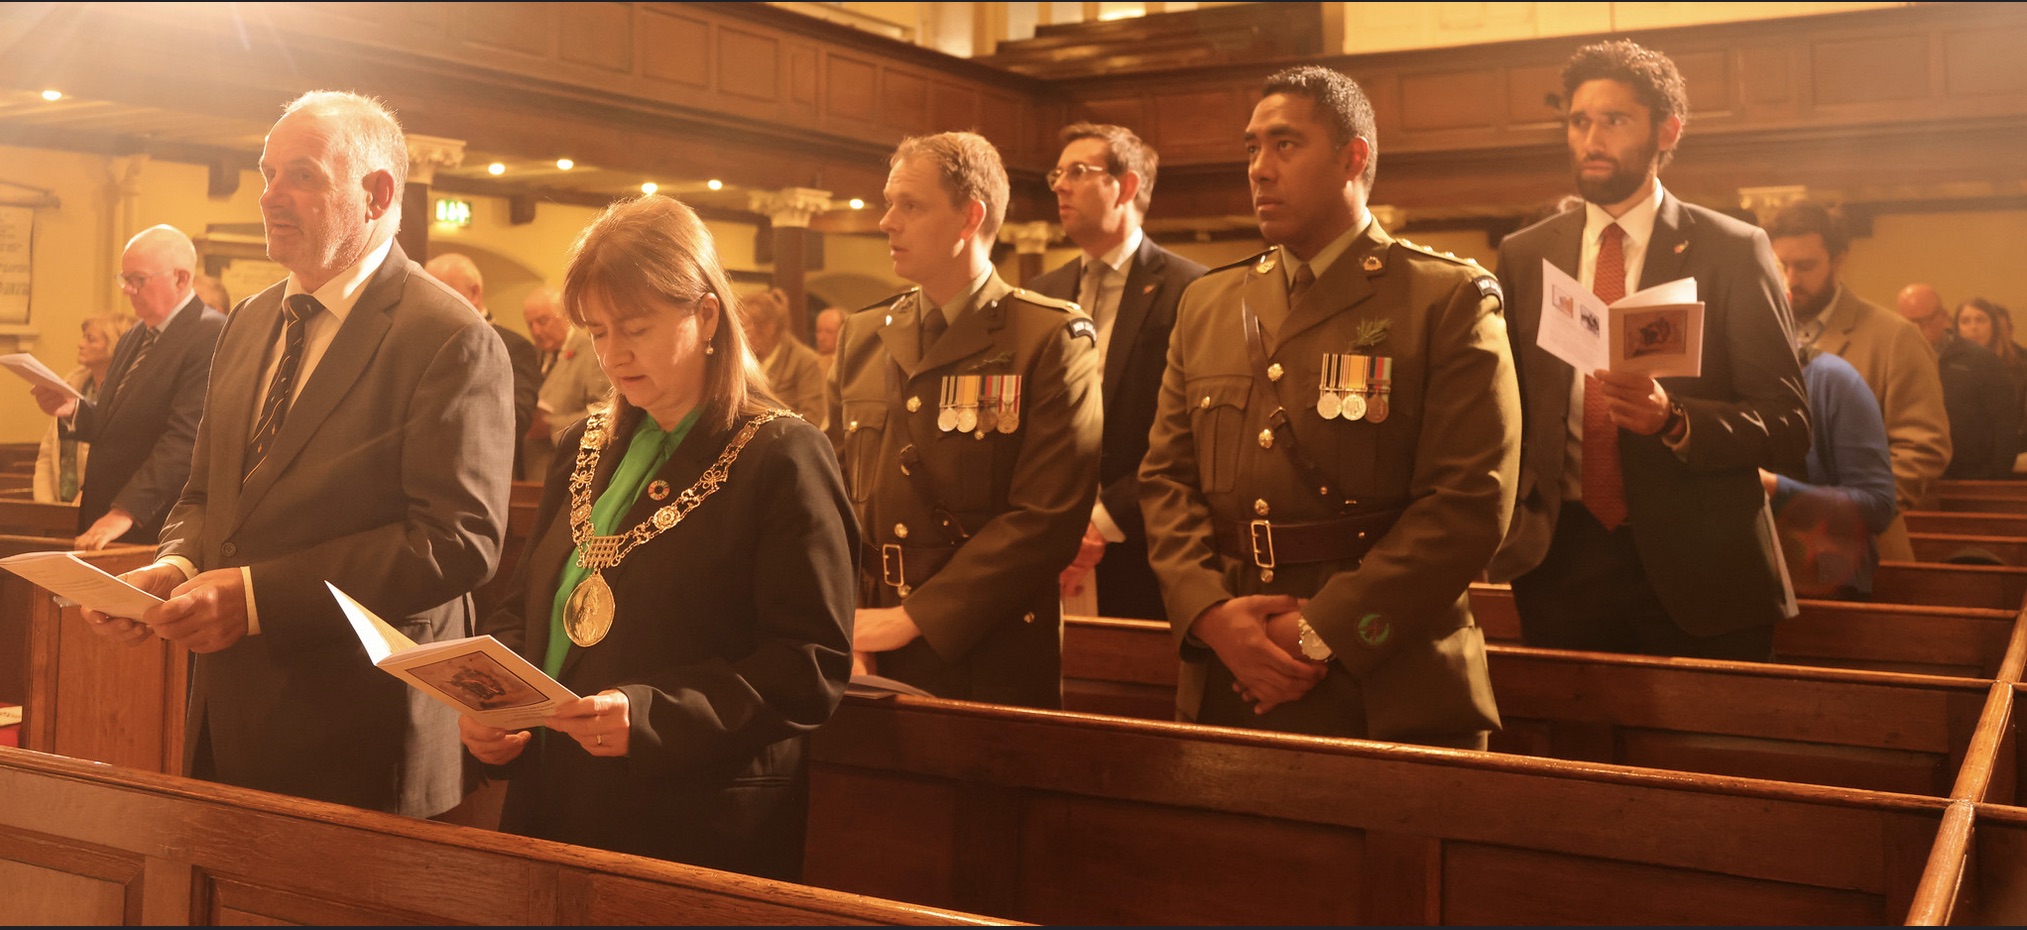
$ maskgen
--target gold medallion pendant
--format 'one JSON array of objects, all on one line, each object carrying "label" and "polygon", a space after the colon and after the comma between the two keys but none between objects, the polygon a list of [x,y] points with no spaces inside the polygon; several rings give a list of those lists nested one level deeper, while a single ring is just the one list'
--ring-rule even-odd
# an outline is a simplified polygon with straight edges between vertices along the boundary
[{"label": "gold medallion pendant", "polygon": [[576,646],[587,648],[600,642],[609,632],[613,624],[615,603],[612,591],[599,572],[594,572],[574,588],[565,605],[564,627],[569,638]]}]

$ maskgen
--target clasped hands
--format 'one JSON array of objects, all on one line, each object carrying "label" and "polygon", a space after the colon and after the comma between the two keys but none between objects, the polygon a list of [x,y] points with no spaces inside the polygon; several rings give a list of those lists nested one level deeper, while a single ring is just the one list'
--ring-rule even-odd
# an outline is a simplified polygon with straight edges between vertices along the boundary
[{"label": "clasped hands", "polygon": [[1586,377],[1585,391],[1599,391],[1609,402],[1608,412],[1614,425],[1640,435],[1655,435],[1665,427],[1669,418],[1670,406],[1668,393],[1655,379],[1642,375],[1601,369]]},{"label": "clasped hands", "polygon": [[1205,610],[1192,624],[1191,633],[1211,647],[1235,678],[1232,689],[1253,706],[1256,714],[1264,714],[1281,705],[1299,700],[1324,678],[1330,663],[1306,659],[1300,652],[1298,637],[1299,612],[1308,600],[1286,595],[1253,595],[1232,598]]},{"label": "clasped hands", "polygon": [[[605,757],[624,757],[630,753],[630,702],[624,693],[615,689],[607,690],[560,705],[554,713],[543,721],[543,725],[573,738],[588,754]],[[519,757],[533,737],[530,730],[510,730],[489,726],[468,715],[460,715],[458,723],[460,740],[475,759],[490,765],[503,765]]]},{"label": "clasped hands", "polygon": [[171,564],[160,562],[122,574],[119,578],[141,590],[165,599],[136,618],[113,617],[87,608],[81,613],[92,631],[115,641],[135,646],[152,638],[165,639],[199,653],[216,652],[230,647],[246,636],[248,627],[244,580],[240,568],[230,568],[204,572],[185,580],[182,570]]}]

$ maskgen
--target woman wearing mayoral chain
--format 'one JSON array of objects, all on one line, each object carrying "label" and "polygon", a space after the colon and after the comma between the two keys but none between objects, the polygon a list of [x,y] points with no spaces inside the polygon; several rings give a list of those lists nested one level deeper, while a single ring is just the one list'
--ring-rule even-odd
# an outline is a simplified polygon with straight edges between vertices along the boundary
[{"label": "woman wearing mayoral chain", "polygon": [[669,198],[651,196],[608,208],[579,236],[563,282],[565,311],[588,332],[616,396],[566,433],[548,481],[519,576],[519,595],[486,622],[486,629],[579,695],[534,731],[502,731],[462,717],[459,730],[467,750],[510,780],[502,826],[511,832],[770,877],[798,877],[806,816],[806,737],[834,712],[849,676],[856,528],[834,454],[824,434],[775,402],[746,343],[712,239],[692,210]]}]

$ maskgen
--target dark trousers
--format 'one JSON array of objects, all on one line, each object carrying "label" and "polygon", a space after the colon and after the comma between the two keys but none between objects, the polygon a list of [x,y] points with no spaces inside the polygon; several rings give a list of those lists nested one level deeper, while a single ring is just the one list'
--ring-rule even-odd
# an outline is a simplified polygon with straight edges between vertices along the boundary
[{"label": "dark trousers", "polygon": [[1145,538],[1130,535],[1125,542],[1109,544],[1103,557],[1095,569],[1099,615],[1107,617],[1168,620],[1158,581],[1151,567]]},{"label": "dark trousers", "polygon": [[1525,644],[1534,647],[1747,661],[1772,661],[1773,626],[1768,625],[1712,636],[1699,636],[1686,631],[1670,616],[1649,583],[1629,524],[1608,532],[1579,501],[1563,505],[1547,557],[1535,570],[1513,580],[1512,586]]}]

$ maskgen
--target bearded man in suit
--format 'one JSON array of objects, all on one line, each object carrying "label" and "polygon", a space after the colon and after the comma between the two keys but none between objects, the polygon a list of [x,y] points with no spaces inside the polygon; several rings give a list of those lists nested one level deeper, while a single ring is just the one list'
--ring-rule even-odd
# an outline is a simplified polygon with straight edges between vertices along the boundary
[{"label": "bearded man in suit", "polygon": [[[1758,469],[1799,473],[1810,444],[1807,404],[1781,272],[1766,235],[1758,228],[1673,198],[1657,181],[1681,137],[1689,110],[1683,78],[1668,57],[1624,39],[1584,47],[1564,66],[1567,139],[1584,203],[1506,238],[1498,262],[1522,396],[1525,434],[1515,521],[1489,573],[1495,581],[1511,579],[1525,641],[1529,646],[1764,661],[1772,657],[1773,624],[1795,612]],[[1545,259],[1610,303],[1642,288],[1693,276],[1705,308],[1701,376],[1657,379],[1627,373],[1578,371],[1538,346]]]}]

